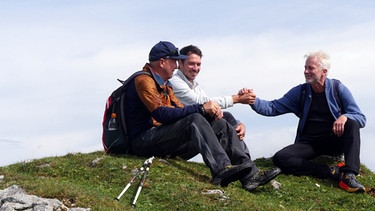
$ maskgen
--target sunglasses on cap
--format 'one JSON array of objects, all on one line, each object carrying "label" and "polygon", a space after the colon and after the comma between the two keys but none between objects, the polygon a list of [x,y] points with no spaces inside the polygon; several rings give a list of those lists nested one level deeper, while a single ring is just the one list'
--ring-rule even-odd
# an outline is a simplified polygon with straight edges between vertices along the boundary
[{"label": "sunglasses on cap", "polygon": [[175,57],[180,55],[180,52],[178,48],[176,48],[176,49],[171,52],[170,52],[164,57],[162,58],[168,59],[172,57]]}]

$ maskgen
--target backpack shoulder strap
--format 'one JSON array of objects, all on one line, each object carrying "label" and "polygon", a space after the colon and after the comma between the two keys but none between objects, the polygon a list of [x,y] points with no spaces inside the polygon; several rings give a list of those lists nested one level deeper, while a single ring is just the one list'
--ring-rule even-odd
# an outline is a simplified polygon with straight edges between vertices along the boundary
[{"label": "backpack shoulder strap", "polygon": [[341,102],[339,97],[340,95],[339,86],[341,82],[337,79],[332,79],[333,85],[333,89],[335,97],[335,99],[339,107],[339,109],[342,113],[342,107]]},{"label": "backpack shoulder strap", "polygon": [[112,97],[116,100],[118,100],[122,95],[125,91],[127,87],[126,85],[133,79],[138,76],[141,75],[150,75],[150,73],[143,71],[138,71],[134,73],[125,80],[117,79],[122,85],[112,93]]},{"label": "backpack shoulder strap", "polygon": [[[134,73],[130,76],[129,77],[129,78],[124,81],[124,80],[117,79],[121,84],[122,82],[124,89],[123,87],[124,91],[126,89],[124,85],[128,84],[131,80],[140,75],[147,75],[151,77],[152,77],[151,73],[141,70],[139,71],[138,71]],[[157,83],[155,79],[154,79],[156,87],[157,87],[158,91],[163,91],[163,87],[162,89],[161,86]]]},{"label": "backpack shoulder strap", "polygon": [[301,91],[300,96],[301,94],[300,100],[301,98],[300,105],[299,116],[301,119],[303,112],[304,104],[306,99],[307,91],[307,85],[309,84],[305,83],[301,85]]},{"label": "backpack shoulder strap", "polygon": [[134,78],[140,75],[152,75],[148,72],[144,71],[140,70],[141,71],[138,71],[134,73],[130,76],[124,81],[124,80],[117,79],[118,81],[124,85],[125,85]]}]

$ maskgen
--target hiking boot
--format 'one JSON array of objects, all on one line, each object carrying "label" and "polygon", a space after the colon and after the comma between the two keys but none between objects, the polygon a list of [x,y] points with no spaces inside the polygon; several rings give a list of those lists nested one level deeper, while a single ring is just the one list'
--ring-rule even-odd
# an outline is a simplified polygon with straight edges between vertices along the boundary
[{"label": "hiking boot", "polygon": [[341,174],[341,178],[339,183],[339,187],[342,189],[352,193],[352,192],[361,193],[365,192],[365,190],[364,186],[359,183],[356,178],[354,174],[350,172],[344,172]]},{"label": "hiking boot", "polygon": [[250,163],[242,163],[244,164],[236,165],[232,165],[228,166],[223,169],[218,173],[214,175],[211,181],[211,183],[215,185],[219,185],[219,184],[223,187],[227,187],[229,183],[238,180],[242,178],[250,172],[252,168]]},{"label": "hiking boot", "polygon": [[248,178],[245,178],[245,179],[241,181],[242,185],[243,188],[248,191],[252,191],[256,189],[259,186],[266,184],[276,177],[281,171],[279,168],[273,168],[275,169],[267,170],[259,170],[253,175]]},{"label": "hiking boot", "polygon": [[330,178],[336,181],[340,181],[341,177],[340,171],[340,167],[346,166],[344,162],[340,162],[335,165],[336,166],[332,166],[330,167],[329,178]]},{"label": "hiking boot", "polygon": [[340,181],[340,173],[339,169],[340,167],[336,165],[337,166],[334,166],[330,167],[329,178],[330,178],[336,181]]}]

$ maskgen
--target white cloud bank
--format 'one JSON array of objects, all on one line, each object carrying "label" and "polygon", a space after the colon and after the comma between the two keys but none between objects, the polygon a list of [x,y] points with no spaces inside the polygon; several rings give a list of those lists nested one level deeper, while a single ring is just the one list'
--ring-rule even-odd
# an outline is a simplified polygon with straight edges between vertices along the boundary
[{"label": "white cloud bank", "polygon": [[[332,56],[332,69],[329,76],[339,79],[350,88],[362,110],[367,116],[368,124],[362,131],[362,162],[375,172],[375,164],[370,150],[374,148],[374,124],[375,116],[373,95],[375,74],[371,67],[375,52],[375,40],[373,36],[375,28],[374,1],[363,1],[361,5],[336,1],[329,2],[321,1],[310,2],[308,6],[299,1],[288,1],[270,4],[265,2],[247,1],[232,3],[199,3],[199,8],[185,10],[184,4],[171,1],[167,4],[151,3],[147,6],[136,2],[111,1],[105,2],[97,1],[54,3],[43,1],[21,2],[1,1],[0,12],[3,17],[0,21],[0,105],[3,110],[0,114],[0,143],[1,165],[39,157],[61,155],[70,152],[85,152],[101,150],[101,124],[105,100],[113,89],[119,85],[116,78],[125,78],[135,71],[140,69],[147,60],[149,49],[160,40],[170,40],[179,47],[191,44],[198,45],[203,51],[203,68],[198,80],[210,95],[222,95],[233,94],[243,87],[253,88],[259,97],[266,99],[278,98],[292,87],[303,82],[303,55],[311,50],[326,50]],[[253,158],[271,156],[274,152],[293,141],[297,120],[293,115],[271,118],[261,117],[252,112],[248,106],[236,105],[231,111],[248,126],[247,141]],[[155,14],[164,9],[169,12]],[[330,16],[317,16],[324,13]]]}]

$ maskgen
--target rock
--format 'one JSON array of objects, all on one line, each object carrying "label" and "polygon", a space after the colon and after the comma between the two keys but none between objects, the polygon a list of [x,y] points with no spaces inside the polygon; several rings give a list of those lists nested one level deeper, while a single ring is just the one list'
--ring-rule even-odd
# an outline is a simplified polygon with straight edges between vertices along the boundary
[{"label": "rock", "polygon": [[275,180],[272,180],[271,183],[272,187],[277,190],[279,190],[281,187],[283,185]]},{"label": "rock", "polygon": [[16,185],[13,185],[3,190],[0,190],[0,210],[9,211],[21,210],[32,211],[60,211],[64,210],[69,211],[91,211],[91,208],[69,208],[65,206],[62,202],[56,199],[51,199],[38,197],[34,195],[29,195],[21,188]]},{"label": "rock", "polygon": [[99,157],[101,158],[97,158],[91,162],[91,167],[94,167],[98,165],[100,161],[103,157]]}]

